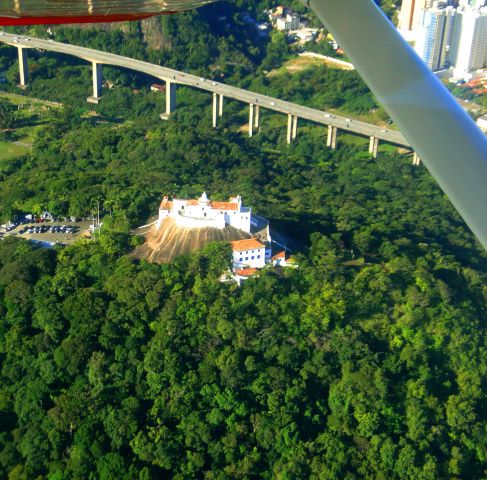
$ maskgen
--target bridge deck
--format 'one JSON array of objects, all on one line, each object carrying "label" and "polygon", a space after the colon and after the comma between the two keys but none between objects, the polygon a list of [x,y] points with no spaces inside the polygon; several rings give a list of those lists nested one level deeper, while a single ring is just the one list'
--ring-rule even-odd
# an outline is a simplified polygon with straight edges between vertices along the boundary
[{"label": "bridge deck", "polygon": [[178,84],[185,85],[220,94],[225,97],[248,103],[254,104],[266,109],[285,114],[289,114],[318,124],[335,126],[340,130],[347,131],[367,137],[375,137],[385,142],[409,148],[410,144],[400,132],[387,130],[372,124],[355,120],[350,120],[344,117],[282,100],[199,77],[183,72],[118,55],[78,46],[24,36],[9,34],[0,31],[0,42],[17,47],[42,49],[79,57],[91,62],[121,67],[145,73],[161,80],[168,80]]}]

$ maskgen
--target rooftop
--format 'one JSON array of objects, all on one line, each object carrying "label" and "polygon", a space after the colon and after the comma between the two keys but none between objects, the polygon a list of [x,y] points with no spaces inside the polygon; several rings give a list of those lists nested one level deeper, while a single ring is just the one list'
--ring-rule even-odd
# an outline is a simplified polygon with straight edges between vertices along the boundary
[{"label": "rooftop", "polygon": [[245,277],[249,277],[257,273],[258,271],[258,269],[254,268],[250,268],[246,269],[236,270],[235,273],[240,276]]},{"label": "rooftop", "polygon": [[263,248],[266,246],[263,243],[258,240],[254,238],[251,239],[241,240],[231,242],[232,249],[235,251],[244,251]]},{"label": "rooftop", "polygon": [[[185,206],[191,206],[206,205],[211,208],[216,210],[239,211],[239,207],[241,204],[241,197],[239,196],[230,198],[230,201],[211,201],[204,192],[201,197],[197,199],[193,199],[183,200]],[[173,202],[168,199],[168,196],[164,196],[162,201],[160,205],[160,210],[172,210]]]},{"label": "rooftop", "polygon": [[160,210],[171,210],[173,202],[168,200],[166,199],[168,198],[164,198],[160,205]]},{"label": "rooftop", "polygon": [[216,202],[212,201],[211,203],[211,207],[215,209],[224,210],[238,210],[238,204],[233,202]]},{"label": "rooftop", "polygon": [[282,251],[272,256],[272,258],[270,259],[274,260],[281,259],[285,259],[286,256],[285,251]]}]

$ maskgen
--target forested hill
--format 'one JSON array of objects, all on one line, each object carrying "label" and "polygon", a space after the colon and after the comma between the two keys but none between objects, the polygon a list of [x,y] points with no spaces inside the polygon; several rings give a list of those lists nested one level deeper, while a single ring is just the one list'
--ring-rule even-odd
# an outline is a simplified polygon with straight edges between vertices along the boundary
[{"label": "forested hill", "polygon": [[189,258],[180,257],[171,265],[137,264],[122,254],[127,248],[124,236],[102,235],[98,242],[85,243],[59,250],[42,250],[16,238],[0,242],[1,390],[0,476],[11,479],[44,478],[52,479],[273,478],[381,478],[394,479],[483,478],[486,451],[484,395],[486,363],[485,336],[485,276],[430,247],[421,247],[416,256],[398,252],[377,263],[356,268],[347,264],[343,247],[332,238],[315,233],[308,256],[300,258],[300,268],[278,274],[269,271],[239,288],[217,280],[229,261],[228,244],[213,244]]},{"label": "forested hill", "polygon": [[[49,210],[58,215],[86,216],[99,202],[105,224],[95,241],[83,240],[73,246],[44,249],[14,237],[0,241],[0,477],[10,480],[295,479],[379,479],[396,480],[479,479],[487,477],[486,388],[487,256],[424,167],[413,167],[407,155],[384,145],[377,160],[367,154],[367,140],[340,134],[338,150],[326,149],[324,129],[300,121],[298,140],[286,146],[286,118],[263,111],[259,133],[250,138],[244,133],[249,111],[237,102],[225,102],[225,114],[218,130],[211,127],[211,96],[179,87],[178,108],[167,123],[159,120],[165,97],[149,91],[151,79],[107,68],[103,71],[115,85],[90,112],[85,101],[91,80],[89,66],[75,59],[30,52],[32,79],[27,94],[64,102],[63,108],[18,110],[10,96],[0,94],[0,121],[7,122],[0,133],[0,215],[4,220],[20,212]],[[246,204],[270,219],[272,225],[303,242],[296,269],[266,270],[240,287],[218,281],[231,259],[228,243],[215,243],[164,266],[136,260],[131,253],[141,240],[129,232],[156,212],[162,192],[191,198],[205,189],[217,200],[241,193]],[[279,65],[282,39],[271,39],[259,53],[240,49],[237,38],[220,43],[206,20],[204,11],[183,16],[182,25],[194,16],[195,36],[179,42],[178,59],[167,52],[169,62],[194,61],[193,68],[220,74],[202,59],[200,37],[217,46],[209,61],[225,57],[226,78],[249,85],[268,65]],[[322,104],[341,97],[344,109],[370,108],[371,97],[354,73],[340,74],[323,67],[314,73],[302,72],[303,90],[278,83],[281,94],[303,94],[303,102],[324,89]],[[139,55],[148,55],[144,45],[135,41],[140,32],[129,30],[104,33],[68,30],[58,34],[121,50],[141,47]],[[15,50],[0,47],[0,65],[7,70],[5,90],[16,90]],[[19,155],[14,144],[28,134],[33,147]],[[231,65],[230,57],[237,49],[248,64]],[[244,45],[252,44],[242,28]]]},{"label": "forested hill", "polygon": [[[1,207],[46,205],[64,211],[80,211],[102,194],[102,206],[112,212],[98,241],[48,251],[15,239],[0,241],[0,477],[12,479],[306,478],[481,479],[485,465],[485,383],[486,257],[425,170],[411,166],[408,157],[385,152],[374,161],[356,147],[342,143],[336,152],[323,149],[323,133],[311,129],[291,146],[265,132],[249,140],[237,133],[216,131],[182,106],[176,121],[153,124],[142,119],[123,125],[91,126],[89,119],[69,124],[63,116],[38,135],[32,155],[2,164]],[[204,187],[224,198],[236,191],[284,229],[309,241],[299,260],[299,269],[265,273],[240,288],[217,281],[229,262],[228,245],[217,244],[165,266],[136,262],[128,255],[137,239],[128,235],[128,219],[134,223],[155,210],[162,191],[194,195]]]}]

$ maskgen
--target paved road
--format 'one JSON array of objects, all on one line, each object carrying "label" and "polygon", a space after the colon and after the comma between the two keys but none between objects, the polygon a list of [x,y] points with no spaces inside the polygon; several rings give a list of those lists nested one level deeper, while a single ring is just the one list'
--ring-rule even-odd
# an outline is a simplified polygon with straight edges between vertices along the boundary
[{"label": "paved road", "polygon": [[216,93],[247,103],[252,103],[266,109],[285,114],[291,114],[318,124],[329,125],[367,137],[373,136],[388,143],[406,147],[411,146],[400,132],[387,130],[368,123],[348,119],[334,114],[288,102],[275,98],[241,89],[172,69],[109,53],[68,44],[0,32],[0,42],[19,47],[42,49],[75,56],[93,62],[121,67],[142,72],[160,79],[172,81],[176,83],[189,86]]}]

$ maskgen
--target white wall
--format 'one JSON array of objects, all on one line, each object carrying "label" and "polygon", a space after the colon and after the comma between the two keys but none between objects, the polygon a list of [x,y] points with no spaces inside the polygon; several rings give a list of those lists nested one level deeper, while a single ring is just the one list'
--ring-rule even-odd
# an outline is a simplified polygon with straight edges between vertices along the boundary
[{"label": "white wall", "polygon": [[163,220],[168,217],[169,217],[171,212],[169,210],[159,209],[159,216],[158,220],[156,224],[156,228],[159,229]]},{"label": "white wall", "polygon": [[240,197],[237,197],[237,210],[225,210],[213,209],[210,205],[202,203],[195,205],[187,205],[187,200],[173,199],[172,210],[159,210],[159,219],[157,223],[157,228],[159,228],[163,220],[169,216],[175,218],[177,225],[187,228],[197,228],[210,227],[222,229],[228,224],[235,228],[250,234],[252,213],[250,208],[242,207]]},{"label": "white wall", "polygon": [[182,209],[182,207],[186,205],[186,200],[183,200],[173,199],[173,212],[176,213],[180,210]]},{"label": "white wall", "polygon": [[233,251],[233,263],[235,269],[250,268],[263,268],[265,265],[265,247],[263,246],[258,249],[253,249],[245,251]]},{"label": "white wall", "polygon": [[241,212],[235,211],[225,211],[224,214],[225,218],[225,222],[235,228],[239,229],[248,233],[250,233],[251,215],[251,210],[249,207],[248,209],[244,208]]},{"label": "white wall", "polygon": [[175,216],[176,224],[181,227],[186,228],[214,228],[223,229],[225,226],[223,216],[210,217],[202,218],[189,217],[184,215],[179,214]]}]

